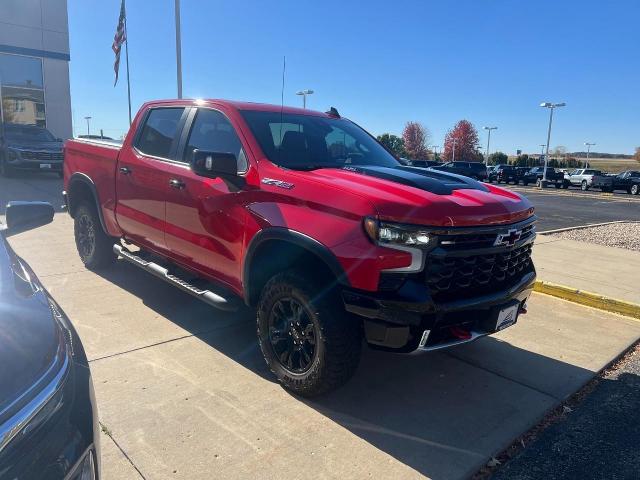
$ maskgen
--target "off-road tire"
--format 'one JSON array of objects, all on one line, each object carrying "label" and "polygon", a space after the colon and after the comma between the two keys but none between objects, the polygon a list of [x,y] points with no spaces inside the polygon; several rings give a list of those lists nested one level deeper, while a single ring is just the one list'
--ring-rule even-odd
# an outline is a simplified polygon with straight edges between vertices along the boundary
[{"label": "off-road tire", "polygon": [[113,248],[115,240],[104,232],[95,206],[87,202],[83,202],[77,207],[74,217],[74,234],[77,250],[83,264],[90,270],[99,270],[113,263],[116,258]]},{"label": "off-road tire", "polygon": [[[265,361],[278,380],[285,388],[298,395],[306,397],[313,397],[335,389],[348,381],[357,369],[361,353],[362,341],[362,324],[353,316],[343,310],[341,301],[336,291],[325,288],[322,283],[294,271],[288,271],[276,275],[270,279],[262,290],[257,311],[257,331],[259,342]],[[313,323],[315,335],[315,346],[310,364],[306,371],[296,373],[282,363],[277,354],[270,335],[270,321],[276,313],[278,302],[292,299],[302,305],[306,319]]]}]

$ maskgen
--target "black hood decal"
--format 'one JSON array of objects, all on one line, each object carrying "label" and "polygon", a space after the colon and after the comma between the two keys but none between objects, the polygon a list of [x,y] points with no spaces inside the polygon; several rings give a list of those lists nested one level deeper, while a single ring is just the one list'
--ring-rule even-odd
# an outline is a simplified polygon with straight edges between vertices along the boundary
[{"label": "black hood decal", "polygon": [[434,194],[443,195],[450,195],[454,190],[465,189],[471,189],[489,192],[488,188],[480,182],[464,176],[421,168],[404,166],[392,167],[364,166],[349,166],[344,169],[351,171],[378,178],[391,181],[423,190]]}]

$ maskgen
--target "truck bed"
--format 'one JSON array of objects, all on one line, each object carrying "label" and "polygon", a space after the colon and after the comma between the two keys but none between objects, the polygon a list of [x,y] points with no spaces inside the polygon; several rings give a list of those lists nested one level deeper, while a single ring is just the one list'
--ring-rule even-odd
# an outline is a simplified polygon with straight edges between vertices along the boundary
[{"label": "truck bed", "polygon": [[115,188],[115,178],[118,159],[122,146],[122,142],[113,140],[77,139],[65,141],[64,150],[64,188],[67,192],[72,176],[84,176],[94,183],[105,224],[109,233],[114,233],[119,231],[115,218],[116,193]]}]

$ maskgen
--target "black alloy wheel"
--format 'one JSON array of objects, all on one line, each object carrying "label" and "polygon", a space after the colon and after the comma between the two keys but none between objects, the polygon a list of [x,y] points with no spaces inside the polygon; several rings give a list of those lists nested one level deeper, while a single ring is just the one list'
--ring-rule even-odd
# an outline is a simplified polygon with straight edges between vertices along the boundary
[{"label": "black alloy wheel", "polygon": [[86,267],[90,269],[95,270],[105,267],[114,261],[116,257],[113,251],[113,246],[116,240],[108,235],[104,231],[95,207],[88,203],[83,202],[77,208],[74,215],[74,232],[76,247],[81,260]]},{"label": "black alloy wheel", "polygon": [[291,297],[280,298],[273,306],[269,316],[269,340],[274,353],[283,367],[292,373],[299,374],[308,371],[312,364],[316,355],[316,348],[317,328],[311,319],[311,315],[299,301]]},{"label": "black alloy wheel", "polygon": [[76,238],[78,251],[81,258],[83,260],[91,258],[95,250],[95,225],[93,220],[88,213],[83,211],[77,218]]}]

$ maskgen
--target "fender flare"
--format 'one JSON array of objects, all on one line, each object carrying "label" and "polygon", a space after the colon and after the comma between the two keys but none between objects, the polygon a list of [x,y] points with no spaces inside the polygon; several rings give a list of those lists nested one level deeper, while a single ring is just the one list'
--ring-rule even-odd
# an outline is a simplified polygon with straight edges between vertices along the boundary
[{"label": "fender flare", "polygon": [[329,269],[335,276],[339,284],[349,287],[351,285],[347,275],[344,269],[336,257],[330,249],[320,242],[309,236],[300,232],[283,227],[268,227],[258,232],[251,240],[245,253],[242,274],[242,282],[244,293],[245,301],[248,305],[250,301],[249,295],[250,291],[248,287],[251,281],[250,274],[252,265],[256,252],[261,245],[267,241],[276,240],[290,243],[305,250],[319,258]]},{"label": "fender flare", "polygon": [[99,218],[102,227],[105,232],[108,232],[104,219],[97,189],[92,179],[84,173],[76,172],[71,175],[68,184],[68,192],[65,193],[68,212],[73,218],[73,214],[77,205],[74,205],[74,201],[71,193],[74,185],[81,183],[88,187],[93,199]]}]

